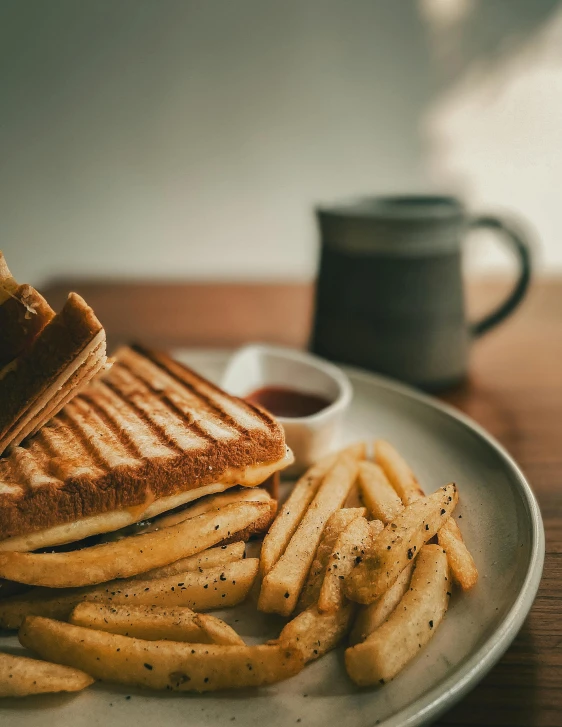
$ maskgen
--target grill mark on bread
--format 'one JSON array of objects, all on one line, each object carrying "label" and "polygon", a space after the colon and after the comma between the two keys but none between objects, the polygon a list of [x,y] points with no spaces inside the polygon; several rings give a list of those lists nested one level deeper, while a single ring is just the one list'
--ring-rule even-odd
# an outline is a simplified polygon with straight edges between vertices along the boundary
[{"label": "grill mark on bread", "polygon": [[[200,377],[193,371],[182,364],[159,352],[155,352],[141,347],[147,357],[164,370],[171,376],[189,388],[196,392],[197,396],[208,398],[207,395],[203,394],[200,387],[210,389],[214,394],[220,398],[224,397],[224,393],[220,388],[209,381]],[[261,408],[243,399],[238,398],[237,401],[239,408],[252,415],[254,419],[258,419],[261,425],[272,431],[277,427],[276,423],[272,420],[271,416]],[[211,397],[210,402],[210,406],[215,406],[219,407],[219,411],[223,411],[219,404]],[[226,412],[223,414],[230,419],[233,418]]]},{"label": "grill mark on bread", "polygon": [[15,461],[16,478],[19,474],[22,481],[28,481],[31,488],[41,487],[47,485],[56,485],[59,481],[51,475],[41,470],[37,465],[36,461],[26,449],[19,448],[14,448],[13,457]]},{"label": "grill mark on bread", "polygon": [[67,420],[80,439],[85,450],[93,462],[104,468],[125,465],[136,465],[138,461],[112,429],[102,429],[95,423],[102,421],[96,411],[84,401],[76,398],[68,404],[58,417],[64,421]]},{"label": "grill mark on bread", "polygon": [[[217,401],[216,394],[221,399],[224,395],[219,388],[215,386],[209,381],[205,381],[188,369],[164,355],[145,348],[137,344],[131,347],[137,353],[144,356],[174,379],[184,386],[198,398],[203,400],[210,410],[214,412],[219,419],[226,422],[232,427],[243,434],[250,434],[251,429],[242,424]],[[248,409],[254,409],[241,399],[237,403],[240,410],[248,414]],[[205,393],[204,389],[211,389],[212,395]],[[259,418],[261,423],[261,415]]]},{"label": "grill mark on bread", "polygon": [[216,442],[216,438],[211,438],[205,434],[203,438],[190,429],[195,424],[193,411],[188,409],[183,411],[177,407],[170,405],[170,400],[166,393],[166,386],[160,387],[152,386],[150,382],[138,372],[132,371],[127,365],[120,360],[106,380],[107,384],[118,389],[121,396],[150,418],[151,423],[165,438],[169,442],[183,451],[205,444],[211,439]]},{"label": "grill mark on bread", "polygon": [[145,421],[131,404],[114,391],[109,382],[104,380],[95,382],[92,388],[95,392],[96,398],[92,397],[89,391],[83,395],[89,402],[96,405],[99,410],[103,410],[107,420],[113,430],[118,434],[120,439],[127,439],[131,447],[135,448],[138,456],[145,458],[151,458],[158,457],[163,458],[172,456],[174,452],[157,435],[151,425]]},{"label": "grill mark on bread", "polygon": [[41,439],[51,456],[47,460],[45,469],[54,477],[61,481],[69,477],[76,477],[88,472],[94,472],[100,475],[103,471],[103,464],[92,457],[88,447],[80,436],[80,432],[71,424],[65,413],[61,412],[60,416],[50,424],[44,428]]},{"label": "grill mark on bread", "polygon": [[187,418],[187,416],[175,402],[167,395],[162,398],[166,402],[167,406],[182,416],[186,417],[185,425],[200,437],[211,443],[216,441],[216,438],[207,432],[200,423],[192,417]]},{"label": "grill mark on bread", "polygon": [[76,396],[73,403],[76,404],[78,399],[79,406],[83,406],[89,411],[90,415],[95,417],[101,422],[103,429],[103,433],[111,432],[115,438],[120,444],[129,454],[132,460],[137,461],[141,455],[134,441],[131,437],[124,435],[123,430],[116,426],[114,420],[110,417],[105,409],[97,402],[95,398],[90,397],[87,389]]},{"label": "grill mark on bread", "polygon": [[165,444],[180,452],[207,445],[207,440],[203,440],[199,437],[186,426],[185,418],[180,417],[166,405],[159,393],[153,393],[145,383],[119,362],[114,367],[110,375],[106,378],[106,383],[115,393],[123,398],[154,431]]},{"label": "grill mark on bread", "polygon": [[[72,463],[79,462],[81,468],[87,469],[92,468],[97,468],[104,465],[103,461],[96,457],[78,422],[73,419],[71,406],[60,413],[51,425],[46,426],[42,439],[46,442],[55,459],[65,460],[67,457]],[[59,479],[64,479],[65,473]]]},{"label": "grill mark on bread", "polygon": [[[138,365],[138,371],[133,371],[126,361],[120,360],[118,369],[114,370],[109,378],[113,378],[117,370],[125,370],[132,376],[136,377],[137,382],[141,381],[147,391],[160,398],[163,405],[172,410],[179,419],[183,427],[191,428],[196,436],[201,437],[210,442],[215,442],[218,438],[204,428],[204,424],[216,431],[221,432],[223,439],[233,438],[239,434],[238,430],[231,427],[226,427],[223,419],[215,416],[213,407],[201,407],[201,401],[192,395],[188,397],[178,384],[178,391],[172,391],[164,384],[160,386],[154,381],[154,377],[150,377],[148,372]],[[196,419],[196,409],[205,411],[214,421],[203,420],[203,424]],[[155,367],[160,378],[162,378],[161,370]],[[146,362],[152,367],[152,362]]]}]

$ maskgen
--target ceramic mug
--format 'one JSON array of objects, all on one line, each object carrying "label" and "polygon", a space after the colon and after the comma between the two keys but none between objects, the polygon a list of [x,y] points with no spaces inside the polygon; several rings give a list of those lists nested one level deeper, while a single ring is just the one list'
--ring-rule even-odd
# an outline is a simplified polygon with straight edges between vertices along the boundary
[{"label": "ceramic mug", "polygon": [[[523,299],[530,280],[530,255],[527,240],[511,222],[492,216],[470,216],[457,198],[444,196],[397,196],[368,198],[316,210],[321,236],[321,251],[311,348],[317,354],[336,361],[356,365],[394,377],[430,390],[447,388],[463,379],[467,373],[469,344],[505,319]],[[461,258],[463,238],[468,231],[476,228],[492,229],[515,250],[520,267],[517,281],[506,300],[480,321],[469,323],[466,318]]]}]

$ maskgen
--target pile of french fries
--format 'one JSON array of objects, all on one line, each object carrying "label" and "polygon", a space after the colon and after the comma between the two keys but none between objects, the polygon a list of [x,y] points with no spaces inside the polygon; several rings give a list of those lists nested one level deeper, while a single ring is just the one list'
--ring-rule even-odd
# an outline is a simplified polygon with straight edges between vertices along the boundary
[{"label": "pile of french fries", "polygon": [[[19,696],[45,692],[82,690],[96,679],[156,689],[198,692],[275,683],[298,673],[310,662],[347,640],[344,665],[351,680],[361,686],[383,684],[397,675],[432,637],[446,612],[454,584],[466,591],[474,586],[479,575],[452,514],[459,500],[456,485],[448,484],[427,497],[407,463],[387,441],[376,441],[373,461],[366,459],[365,443],[353,445],[318,462],[297,482],[275,518],[276,502],[260,487],[211,496],[177,514],[164,516],[142,534],[67,553],[0,553],[0,576],[34,586],[26,593],[0,601],[0,628],[17,629],[20,642],[44,661],[0,653],[0,696]],[[278,638],[262,645],[247,645],[229,624],[205,612],[244,602],[254,585],[259,589],[258,610],[286,617]],[[271,524],[261,546],[260,558],[246,558],[244,540],[257,522]]]}]

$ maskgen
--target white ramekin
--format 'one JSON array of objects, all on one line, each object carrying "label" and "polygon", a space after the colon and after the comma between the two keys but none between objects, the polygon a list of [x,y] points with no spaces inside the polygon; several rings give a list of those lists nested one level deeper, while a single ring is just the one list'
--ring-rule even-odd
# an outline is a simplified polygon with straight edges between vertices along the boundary
[{"label": "white ramekin", "polygon": [[287,445],[294,451],[295,463],[284,472],[289,475],[297,475],[337,446],[337,441],[344,416],[352,397],[352,387],[346,375],[336,366],[320,358],[301,351],[277,346],[255,344],[243,347],[232,355],[222,379],[222,387],[232,395],[243,397],[264,386],[281,386],[323,396],[331,402],[329,406],[314,414],[303,417],[275,417],[284,427]]}]

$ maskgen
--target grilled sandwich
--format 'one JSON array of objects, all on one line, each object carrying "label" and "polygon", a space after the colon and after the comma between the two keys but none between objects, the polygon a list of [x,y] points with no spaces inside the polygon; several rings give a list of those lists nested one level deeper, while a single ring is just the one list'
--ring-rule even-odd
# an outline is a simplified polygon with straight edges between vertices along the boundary
[{"label": "grilled sandwich", "polygon": [[292,462],[281,425],[264,411],[227,394],[164,354],[137,347],[118,350],[112,367],[91,382],[31,438],[19,446],[13,446],[0,462],[0,550],[28,551],[77,541],[123,528],[174,509],[207,494],[219,492],[237,484],[252,488]]}]

